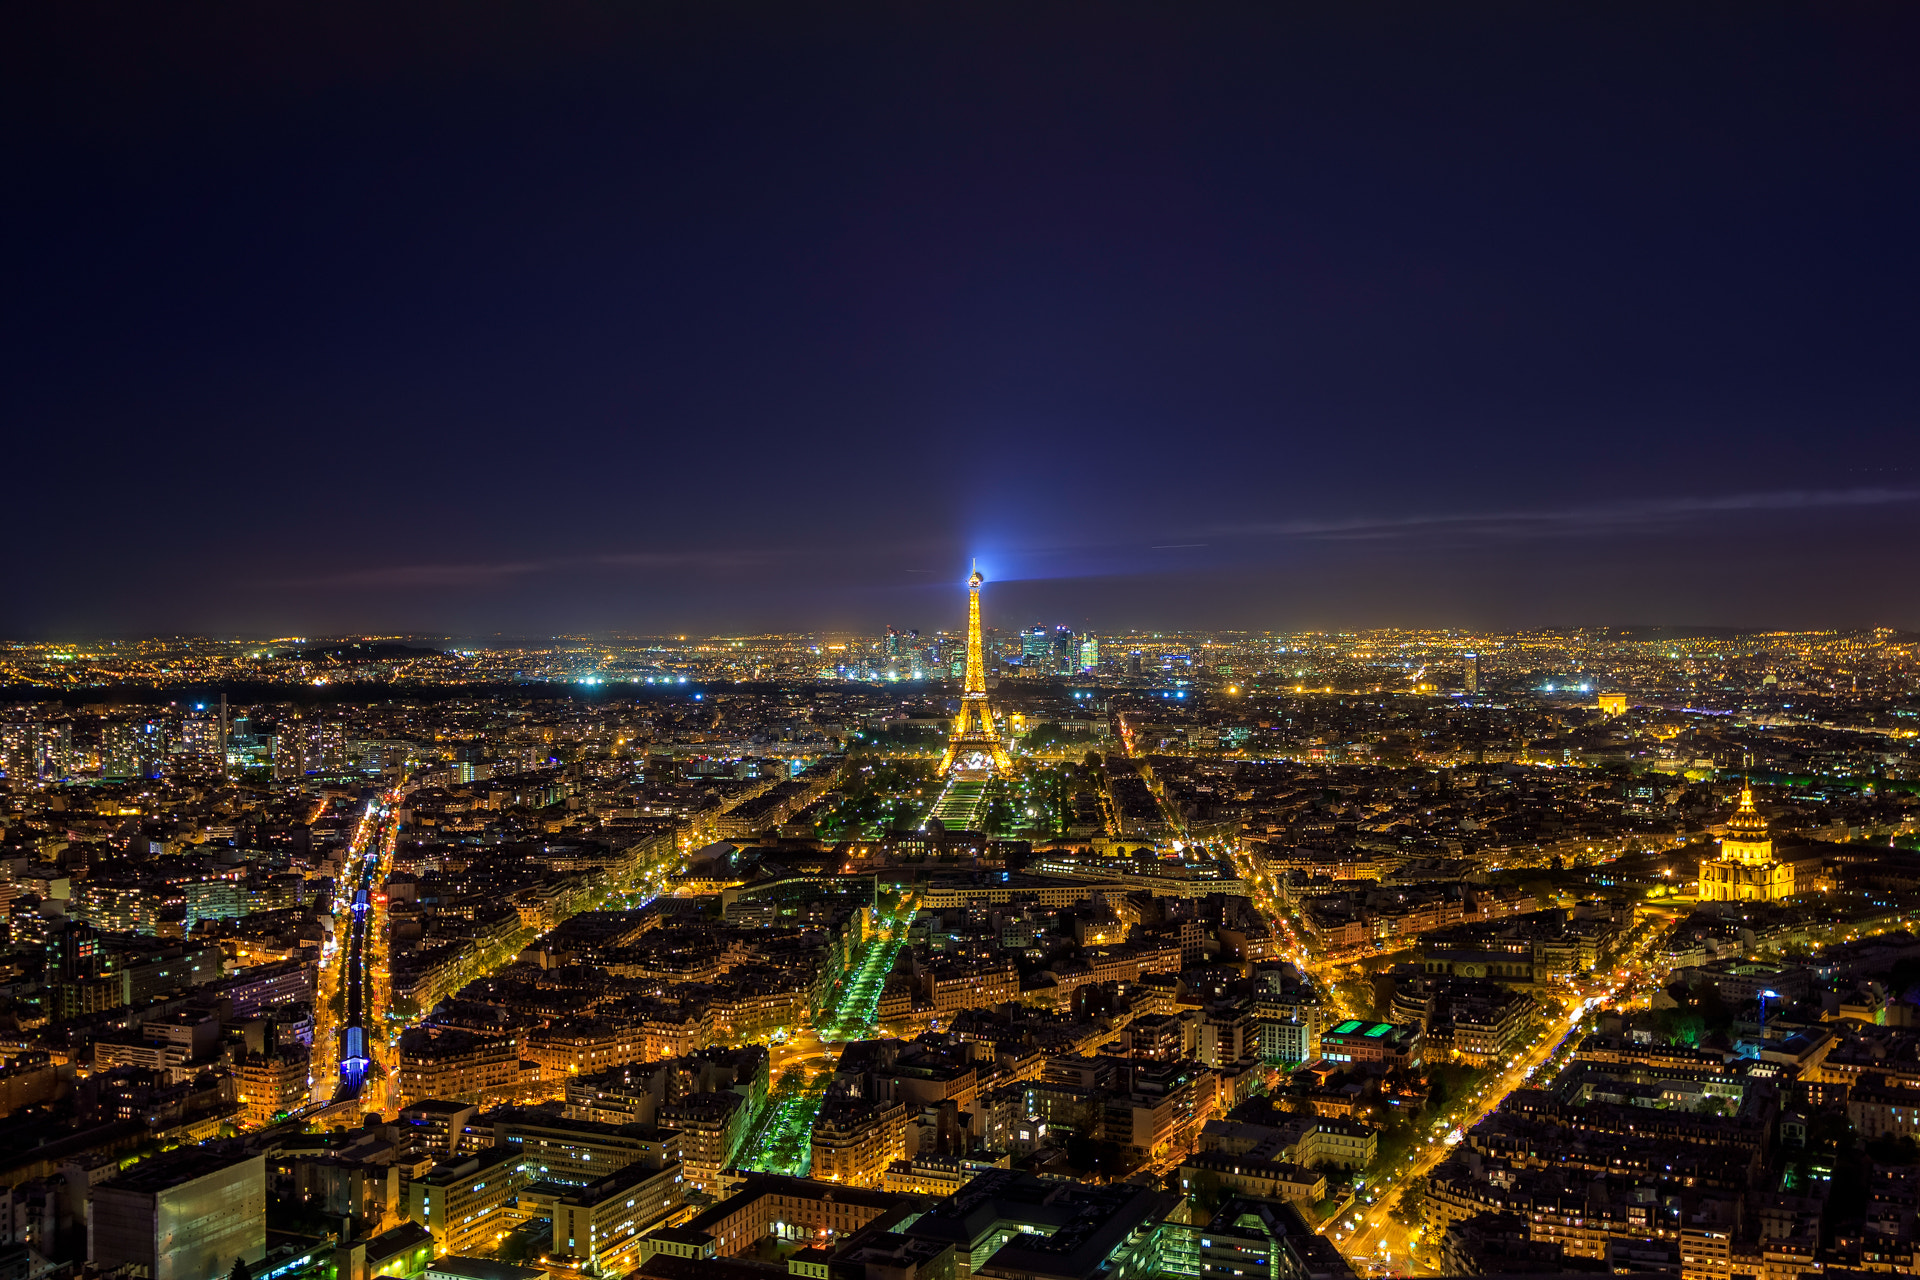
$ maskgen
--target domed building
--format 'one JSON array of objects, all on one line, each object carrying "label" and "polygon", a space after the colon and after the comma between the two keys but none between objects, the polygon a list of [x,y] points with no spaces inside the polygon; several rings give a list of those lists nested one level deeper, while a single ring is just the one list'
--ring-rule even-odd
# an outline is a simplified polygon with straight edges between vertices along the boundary
[{"label": "domed building", "polygon": [[1701,861],[1698,898],[1699,902],[1750,901],[1778,901],[1794,894],[1794,866],[1776,861],[1767,822],[1755,809],[1750,784],[1743,788],[1736,812],[1730,817],[1716,857]]}]

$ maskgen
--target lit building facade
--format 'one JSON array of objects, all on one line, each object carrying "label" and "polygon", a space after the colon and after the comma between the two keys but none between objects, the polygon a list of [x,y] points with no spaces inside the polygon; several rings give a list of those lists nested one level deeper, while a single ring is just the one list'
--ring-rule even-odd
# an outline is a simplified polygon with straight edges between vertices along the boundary
[{"label": "lit building facade", "polygon": [[444,1163],[408,1184],[408,1219],[429,1230],[441,1251],[463,1255],[494,1248],[510,1227],[505,1209],[528,1179],[521,1169],[523,1154],[519,1148],[501,1146],[458,1160]]},{"label": "lit building facade", "polygon": [[686,1210],[682,1167],[676,1161],[658,1166],[639,1162],[581,1189],[562,1191],[555,1183],[538,1183],[519,1196],[523,1209],[552,1221],[552,1251],[604,1276],[627,1274],[644,1262],[643,1236],[670,1222]]},{"label": "lit building facade", "polygon": [[619,1125],[567,1118],[536,1109],[505,1108],[494,1114],[491,1137],[493,1144],[517,1151],[522,1157],[518,1170],[530,1181],[541,1180],[572,1185],[587,1185],[638,1162],[655,1167],[679,1161],[680,1134],[640,1125]]},{"label": "lit building facade", "polygon": [[1356,1019],[1348,1019],[1325,1031],[1320,1040],[1320,1056],[1327,1061],[1360,1064],[1363,1068],[1377,1071],[1389,1068],[1412,1069],[1421,1065],[1424,1037],[1419,1026],[1369,1022]]},{"label": "lit building facade", "polygon": [[755,1109],[745,1096],[728,1090],[691,1094],[659,1108],[659,1122],[680,1132],[685,1178],[703,1192],[719,1197],[726,1187],[721,1175],[746,1137]]},{"label": "lit building facade", "polygon": [[254,1127],[266,1126],[302,1106],[311,1096],[309,1051],[306,1046],[297,1045],[269,1054],[257,1054],[235,1061],[232,1067],[237,1099],[242,1105],[245,1124]]},{"label": "lit building facade", "polygon": [[520,1053],[512,1038],[479,1036],[452,1030],[437,1037],[415,1034],[403,1039],[400,1048],[400,1081],[403,1105],[426,1099],[474,1101],[507,1097],[516,1091],[520,1076]]},{"label": "lit building facade", "polygon": [[815,1119],[810,1138],[811,1178],[859,1187],[879,1187],[890,1165],[903,1156],[903,1140],[908,1114],[902,1102],[871,1101],[849,1098],[835,1106],[832,1099]]},{"label": "lit building facade", "polygon": [[1792,865],[1776,861],[1766,820],[1756,811],[1750,786],[1743,790],[1737,810],[1730,818],[1717,857],[1701,860],[1698,897],[1700,902],[1757,901],[1778,901],[1794,894],[1794,873]]},{"label": "lit building facade", "polygon": [[104,1271],[131,1264],[153,1280],[217,1280],[229,1274],[236,1258],[251,1264],[262,1260],[266,1252],[264,1155],[234,1158],[197,1147],[135,1165],[128,1173],[94,1188],[88,1214],[89,1264]]}]

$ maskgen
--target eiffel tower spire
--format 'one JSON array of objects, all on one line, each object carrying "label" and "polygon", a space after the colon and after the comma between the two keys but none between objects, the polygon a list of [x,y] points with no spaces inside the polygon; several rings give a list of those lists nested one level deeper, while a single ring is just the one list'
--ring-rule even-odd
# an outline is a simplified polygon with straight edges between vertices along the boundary
[{"label": "eiffel tower spire", "polygon": [[969,610],[966,671],[959,713],[952,726],[947,747],[939,767],[940,774],[956,768],[972,770],[985,768],[1005,774],[1011,772],[1011,761],[997,733],[994,712],[987,694],[980,612],[980,590],[985,581],[975,562],[969,581]]}]

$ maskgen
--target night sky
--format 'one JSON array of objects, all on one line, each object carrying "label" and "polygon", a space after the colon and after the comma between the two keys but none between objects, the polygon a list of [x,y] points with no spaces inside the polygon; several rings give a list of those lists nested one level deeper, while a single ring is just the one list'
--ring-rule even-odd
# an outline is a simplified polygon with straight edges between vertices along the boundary
[{"label": "night sky", "polygon": [[13,637],[212,633],[691,631],[962,625],[969,558],[989,573],[989,623],[1127,626],[1920,625],[1920,8],[1910,5],[885,4],[426,6],[16,6],[0,28],[5,469],[0,632]]}]

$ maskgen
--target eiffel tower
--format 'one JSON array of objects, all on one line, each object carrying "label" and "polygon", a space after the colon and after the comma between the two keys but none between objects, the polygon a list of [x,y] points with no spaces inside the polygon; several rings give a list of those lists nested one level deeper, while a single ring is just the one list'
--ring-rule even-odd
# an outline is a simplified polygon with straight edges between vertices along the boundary
[{"label": "eiffel tower", "polygon": [[1011,772],[1011,761],[996,731],[995,717],[986,688],[980,614],[980,591],[985,579],[976,564],[968,583],[970,592],[966,672],[959,713],[951,729],[948,743],[938,772],[990,773],[996,771],[1004,775]]}]

